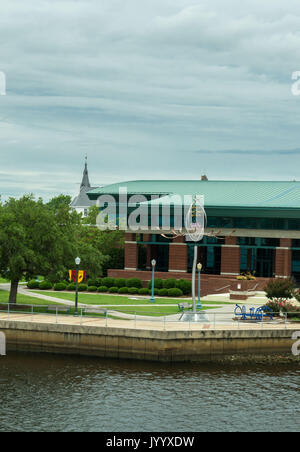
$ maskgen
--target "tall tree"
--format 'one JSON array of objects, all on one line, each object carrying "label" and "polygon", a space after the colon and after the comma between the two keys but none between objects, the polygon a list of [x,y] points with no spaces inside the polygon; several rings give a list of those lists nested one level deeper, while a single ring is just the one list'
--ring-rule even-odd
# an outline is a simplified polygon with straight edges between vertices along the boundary
[{"label": "tall tree", "polygon": [[0,203],[0,273],[11,281],[11,288],[9,298],[9,303],[16,303],[18,286],[19,282],[24,276],[28,278],[37,275],[60,275],[66,272],[66,263],[75,257],[77,245],[76,233],[80,221],[78,215],[64,206],[56,208],[44,204],[41,199],[35,200],[33,195],[27,195],[18,200],[11,198],[3,204]]}]

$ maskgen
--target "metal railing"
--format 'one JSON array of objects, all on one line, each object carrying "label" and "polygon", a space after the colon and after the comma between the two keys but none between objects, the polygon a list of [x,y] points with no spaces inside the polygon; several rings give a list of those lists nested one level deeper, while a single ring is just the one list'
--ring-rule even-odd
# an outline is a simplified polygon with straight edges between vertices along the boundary
[{"label": "metal railing", "polygon": [[255,329],[279,327],[280,328],[287,328],[292,327],[300,323],[300,313],[282,313],[272,320],[268,317],[263,317],[259,320],[251,319],[244,320],[240,317],[235,317],[233,310],[226,312],[210,312],[209,309],[197,312],[203,313],[201,322],[185,321],[181,321],[181,318],[184,313],[191,313],[191,310],[171,314],[152,307],[142,309],[147,309],[147,313],[132,309],[120,308],[115,309],[111,306],[106,308],[84,307],[78,307],[78,315],[75,315],[75,310],[73,306],[67,305],[18,305],[0,304],[0,320],[40,322],[49,322],[52,317],[53,323],[60,324],[69,324],[86,325],[106,327],[120,326],[132,328],[139,328],[171,330],[195,330],[232,329]]}]

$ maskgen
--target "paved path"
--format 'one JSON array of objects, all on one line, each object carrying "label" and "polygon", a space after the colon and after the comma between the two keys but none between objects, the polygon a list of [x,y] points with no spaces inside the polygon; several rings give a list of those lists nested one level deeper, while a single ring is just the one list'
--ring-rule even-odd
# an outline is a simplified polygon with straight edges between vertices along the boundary
[{"label": "paved path", "polygon": [[[80,303],[79,302],[78,307],[92,310],[99,309],[103,309],[107,310],[108,316],[112,316],[125,319],[135,319],[137,318],[142,321],[163,321],[165,316],[147,316],[131,314],[118,311],[112,308],[122,307],[135,308],[147,306],[150,308],[149,304],[141,305],[114,305],[95,305]],[[235,303],[234,300],[231,305],[209,305],[210,309],[206,311],[207,319],[208,317],[210,323],[217,324],[232,323]],[[54,303],[70,306],[74,307],[74,302],[45,294],[40,294],[24,288],[21,283],[19,286],[18,293]],[[266,303],[267,300],[263,292],[258,292],[255,297],[250,298],[245,302],[240,303],[244,304],[248,307],[253,306],[260,306]],[[206,301],[230,302],[229,294],[216,294],[201,298],[204,305]],[[169,321],[178,321],[183,313],[178,313],[176,314],[166,316]],[[10,290],[10,284],[0,284],[0,289],[8,291]],[[173,304],[163,305],[155,304],[156,307],[177,306],[177,304]],[[134,298],[145,299],[144,297],[136,297]],[[187,298],[186,300],[190,301],[192,300]]]}]

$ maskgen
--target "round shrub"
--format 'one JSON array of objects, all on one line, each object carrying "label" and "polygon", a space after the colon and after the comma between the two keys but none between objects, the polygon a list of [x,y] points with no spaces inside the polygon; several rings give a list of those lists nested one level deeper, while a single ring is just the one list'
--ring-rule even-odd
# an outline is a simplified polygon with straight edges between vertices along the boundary
[{"label": "round shrub", "polygon": [[140,290],[139,288],[139,292],[138,290],[139,295],[149,295],[150,293],[149,289],[145,288],[141,288]]},{"label": "round shrub", "polygon": [[53,286],[51,282],[49,281],[41,281],[39,285],[39,289],[44,290],[51,290]]},{"label": "round shrub", "polygon": [[66,289],[67,285],[64,283],[58,283],[54,284],[54,290],[57,291],[64,291]]},{"label": "round shrub", "polygon": [[[155,288],[154,289],[154,295],[157,296],[159,295],[159,289]],[[152,291],[150,291],[150,294],[152,294]]]},{"label": "round shrub", "polygon": [[27,283],[27,287],[30,289],[38,289],[40,284],[40,282],[35,280],[32,280]]},{"label": "round shrub", "polygon": [[128,293],[134,295],[139,293],[139,289],[135,287],[131,287],[129,288],[128,289]]},{"label": "round shrub", "polygon": [[124,278],[116,278],[115,281],[115,286],[121,288],[125,287],[126,285],[126,279]]},{"label": "round shrub", "polygon": [[131,278],[126,281],[126,286],[129,288],[138,288],[138,289],[143,287],[142,282],[139,278]]},{"label": "round shrub", "polygon": [[106,286],[102,286],[98,287],[98,292],[101,293],[107,293],[108,291],[108,287]]},{"label": "round shrub", "polygon": [[168,296],[171,297],[181,297],[183,294],[182,290],[177,288],[170,288],[172,289],[168,289]]},{"label": "round shrub", "polygon": [[78,289],[78,291],[82,292],[87,291],[88,287],[87,284],[79,284]]},{"label": "round shrub", "polygon": [[76,289],[76,285],[75,283],[71,283],[67,286],[67,290],[70,291],[75,291]]},{"label": "round shrub", "polygon": [[108,290],[109,293],[118,293],[119,288],[117,287],[110,287]]},{"label": "round shrub", "polygon": [[88,289],[89,292],[96,292],[97,291],[97,287],[95,286],[89,286]]},{"label": "round shrub", "polygon": [[[157,289],[162,289],[163,287],[163,280],[159,278],[155,278],[154,281],[154,287]],[[152,289],[152,281],[151,279],[148,283],[148,289]]]},{"label": "round shrub", "polygon": [[109,288],[114,287],[116,286],[115,281],[115,279],[114,278],[106,277],[102,279],[102,285],[107,287]]},{"label": "round shrub", "polygon": [[181,279],[176,281],[176,288],[182,290],[183,294],[186,295],[190,295],[192,292],[192,282],[189,280]]},{"label": "round shrub", "polygon": [[121,294],[128,294],[129,292],[129,288],[127,287],[121,287],[120,289],[119,287],[118,293]]},{"label": "round shrub", "polygon": [[98,283],[97,285],[97,280],[95,279],[89,279],[87,283],[89,287],[92,286],[97,287]]},{"label": "round shrub", "polygon": [[167,279],[163,281],[163,288],[166,289],[171,289],[176,287],[176,279]]},{"label": "round shrub", "polygon": [[160,289],[158,295],[163,297],[168,296],[168,289],[166,289],[162,288],[164,289]]}]

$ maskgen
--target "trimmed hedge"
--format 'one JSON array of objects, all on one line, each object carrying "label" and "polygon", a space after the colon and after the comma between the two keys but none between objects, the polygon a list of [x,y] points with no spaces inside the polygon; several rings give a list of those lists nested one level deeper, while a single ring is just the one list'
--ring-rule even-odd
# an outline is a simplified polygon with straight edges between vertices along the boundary
[{"label": "trimmed hedge", "polygon": [[139,293],[139,289],[135,287],[129,287],[128,289],[128,293],[134,295],[138,294]]},{"label": "trimmed hedge", "polygon": [[109,293],[114,293],[112,294],[117,293],[118,293],[119,288],[117,287],[110,287],[108,290]]},{"label": "trimmed hedge", "polygon": [[126,279],[124,278],[116,278],[115,281],[115,286],[121,288],[126,287]]},{"label": "trimmed hedge", "polygon": [[96,286],[97,288],[98,284],[98,283],[96,279],[89,279],[87,283],[88,286],[92,286],[94,287]]},{"label": "trimmed hedge", "polygon": [[32,280],[27,283],[27,287],[30,289],[38,289],[40,284],[40,282],[35,280]]},{"label": "trimmed hedge", "polygon": [[166,289],[162,288],[164,289],[160,289],[158,295],[163,297],[168,296],[168,289]]},{"label": "trimmed hedge", "polygon": [[129,288],[127,287],[121,287],[120,289],[119,287],[118,293],[121,294],[128,294],[129,292]]},{"label": "trimmed hedge", "polygon": [[176,281],[176,285],[175,287],[181,290],[182,290],[183,294],[186,295],[190,295],[192,292],[192,282],[189,280],[181,279]]},{"label": "trimmed hedge", "polygon": [[102,286],[98,287],[98,292],[101,293],[107,293],[108,291],[108,287],[106,286]]},{"label": "trimmed hedge", "polygon": [[87,291],[88,287],[87,284],[79,284],[78,289],[78,291],[82,292]]},{"label": "trimmed hedge", "polygon": [[107,287],[109,288],[116,287],[115,280],[114,278],[106,277],[107,278],[103,278],[101,282],[102,285]]},{"label": "trimmed hedge", "polygon": [[62,291],[66,290],[67,286],[65,283],[58,283],[54,284],[54,290],[57,291]]},{"label": "trimmed hedge", "polygon": [[39,288],[41,290],[51,290],[53,286],[53,284],[49,281],[42,281],[41,283],[40,281]]},{"label": "trimmed hedge", "polygon": [[89,286],[88,289],[89,292],[96,292],[97,290],[97,286]]},{"label": "trimmed hedge", "polygon": [[138,290],[139,295],[149,295],[150,293],[149,289],[145,288],[141,288],[140,290],[139,288],[139,292]]},{"label": "trimmed hedge", "polygon": [[172,289],[168,289],[168,296],[171,297],[181,297],[183,294],[182,290],[177,288],[170,288]]},{"label": "trimmed hedge", "polygon": [[75,283],[71,283],[67,286],[67,290],[70,291],[75,291],[76,289],[76,285]]},{"label": "trimmed hedge", "polygon": [[176,287],[176,284],[177,280],[175,279],[167,279],[163,281],[163,288],[166,289],[171,289]]},{"label": "trimmed hedge", "polygon": [[143,287],[142,281],[138,278],[131,278],[126,280],[126,286],[129,288],[137,288],[139,289]]},{"label": "trimmed hedge", "polygon": [[[154,281],[154,287],[157,289],[162,289],[163,287],[163,280],[159,278],[155,278]],[[148,283],[148,289],[152,289],[152,282],[151,279]]]}]

